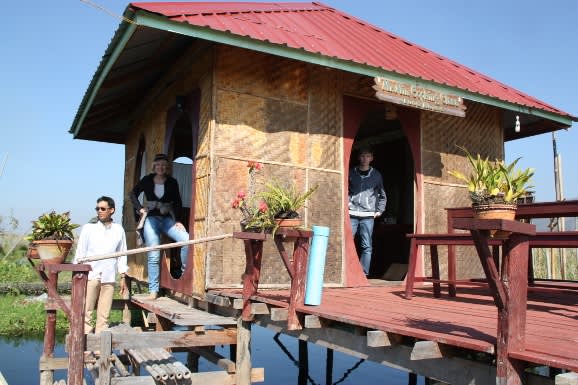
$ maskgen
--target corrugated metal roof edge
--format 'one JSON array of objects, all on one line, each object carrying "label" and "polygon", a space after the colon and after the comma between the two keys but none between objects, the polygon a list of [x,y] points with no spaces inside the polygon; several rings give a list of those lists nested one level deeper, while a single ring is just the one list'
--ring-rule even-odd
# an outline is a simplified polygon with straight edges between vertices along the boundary
[{"label": "corrugated metal roof edge", "polygon": [[[94,75],[93,76],[80,104],[69,132],[76,138],[88,111],[93,102],[97,92],[113,65],[132,35],[138,26],[134,23],[130,23],[126,21],[122,21],[116,31],[104,54]],[[130,7],[125,10],[123,17],[129,20],[133,20],[134,16],[134,12]]]},{"label": "corrugated metal roof edge", "polygon": [[154,14],[138,9],[135,14],[136,21],[141,25],[216,42],[253,50],[324,66],[355,73],[374,77],[387,76],[406,81],[418,81],[422,85],[441,91],[453,94],[469,100],[513,111],[541,117],[569,126],[573,120],[578,122],[578,118],[568,113],[558,114],[510,102],[493,97],[472,92],[455,87],[441,84],[407,75],[389,71],[379,67],[375,67],[341,59],[334,57],[330,57],[265,41],[257,40],[252,38],[214,30],[207,27],[203,27],[172,21],[163,16]]},{"label": "corrugated metal roof edge", "polygon": [[[123,16],[139,25],[172,32],[216,42],[253,50],[355,73],[375,77],[386,75],[402,81],[417,81],[422,85],[441,91],[454,94],[466,99],[513,111],[541,117],[563,124],[570,127],[573,121],[578,122],[578,118],[569,114],[561,115],[512,103],[488,96],[470,92],[461,89],[398,73],[333,57],[325,56],[268,42],[197,26],[170,21],[166,17],[141,10],[135,12],[129,5]],[[80,104],[69,132],[76,137],[98,90],[122,50],[136,29],[136,25],[123,20],[119,26],[107,48],[99,65]]]}]

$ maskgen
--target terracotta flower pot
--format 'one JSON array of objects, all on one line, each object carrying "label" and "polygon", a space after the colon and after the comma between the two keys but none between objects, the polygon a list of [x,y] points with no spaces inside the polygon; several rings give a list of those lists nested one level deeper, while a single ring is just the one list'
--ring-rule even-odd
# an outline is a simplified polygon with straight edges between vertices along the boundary
[{"label": "terracotta flower pot", "polygon": [[291,228],[298,227],[302,225],[302,221],[301,218],[279,218],[274,220],[276,221],[276,222],[280,228]]},{"label": "terracotta flower pot", "polygon": [[27,257],[31,259],[39,259],[40,257],[37,250],[35,246],[31,244],[32,245],[29,245],[27,253]]},{"label": "terracotta flower pot", "polygon": [[38,255],[43,263],[48,264],[60,264],[64,262],[73,244],[73,240],[39,240],[33,242],[33,247],[36,248]]},{"label": "terracotta flower pot", "polygon": [[[473,205],[474,215],[474,219],[501,219],[514,220],[516,215],[517,205],[515,204],[488,204],[484,205]],[[503,231],[492,230],[490,233],[491,237],[498,239],[507,239],[509,236],[511,232]]]}]

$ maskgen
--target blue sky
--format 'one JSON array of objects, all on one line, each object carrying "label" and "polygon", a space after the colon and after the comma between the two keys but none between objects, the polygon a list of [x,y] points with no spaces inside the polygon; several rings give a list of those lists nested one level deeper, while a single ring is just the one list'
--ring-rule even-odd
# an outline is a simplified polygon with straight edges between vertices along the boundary
[{"label": "blue sky", "polygon": [[[33,1],[6,1],[2,7],[4,17],[0,27],[0,120],[1,124],[0,159],[0,215],[13,215],[21,222],[20,229],[26,231],[31,220],[47,210],[71,211],[74,222],[85,223],[94,213],[95,199],[102,194],[113,196],[119,208],[123,205],[124,148],[120,145],[74,140],[68,132],[82,98],[119,21],[108,13],[79,0]],[[356,0],[325,0],[323,2],[468,66],[574,115],[578,115],[578,52],[576,40],[578,36],[578,2],[574,0],[539,1],[535,0],[490,0],[475,2],[459,0],[430,1]],[[551,133],[506,144],[507,161],[522,155],[521,167],[534,167],[537,201],[555,200]],[[575,167],[578,163],[578,133],[575,128],[557,133],[558,148],[563,160],[564,194],[567,199],[578,198],[578,180]],[[128,2],[115,0],[94,0],[96,4],[115,14],[122,14]]]}]

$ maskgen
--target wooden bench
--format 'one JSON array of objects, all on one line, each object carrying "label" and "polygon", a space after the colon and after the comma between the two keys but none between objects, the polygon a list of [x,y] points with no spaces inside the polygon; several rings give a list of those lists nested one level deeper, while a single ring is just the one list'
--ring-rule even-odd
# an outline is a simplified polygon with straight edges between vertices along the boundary
[{"label": "wooden bench", "polygon": [[[456,285],[460,283],[477,284],[484,284],[484,279],[473,279],[456,280],[456,254],[450,252],[452,246],[475,246],[470,233],[450,233],[446,234],[407,234],[410,239],[410,252],[405,294],[406,298],[410,299],[413,294],[413,288],[416,281],[433,282],[433,292],[435,297],[441,297],[441,284],[447,284],[449,297],[456,297]],[[538,232],[529,238],[529,261],[532,261],[532,248],[578,248],[578,231],[566,231],[562,232]],[[415,277],[419,246],[429,246],[432,273],[431,277]],[[448,246],[448,280],[440,280],[438,245]],[[498,265],[502,241],[494,239],[491,243],[494,259]],[[537,288],[532,269],[530,262],[528,276],[529,282],[533,287]],[[547,288],[572,289],[568,286],[548,284]]]}]

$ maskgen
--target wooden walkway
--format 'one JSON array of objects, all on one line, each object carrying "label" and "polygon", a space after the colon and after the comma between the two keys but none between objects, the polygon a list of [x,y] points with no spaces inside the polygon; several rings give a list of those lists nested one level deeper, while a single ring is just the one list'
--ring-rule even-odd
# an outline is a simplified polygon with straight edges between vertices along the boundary
[{"label": "wooden walkway", "polygon": [[[370,286],[351,288],[325,288],[323,294],[323,300],[320,306],[301,306],[296,309],[300,314],[318,317],[321,325],[329,325],[332,321],[373,331],[382,331],[395,336],[413,337],[415,341],[433,341],[445,347],[452,347],[495,355],[497,320],[497,310],[487,287],[472,286],[460,288],[457,297],[451,298],[444,294],[441,298],[433,298],[431,287],[415,289],[413,300],[404,299],[404,287]],[[542,290],[535,292],[530,288],[528,296],[526,336],[526,351],[511,354],[512,358],[527,362],[529,366],[548,366],[578,372],[578,292],[574,290],[549,292]],[[260,291],[251,300],[267,303],[275,307],[286,306],[289,296],[288,291]],[[239,298],[242,292],[234,290],[221,290],[212,293],[228,297]]]}]

